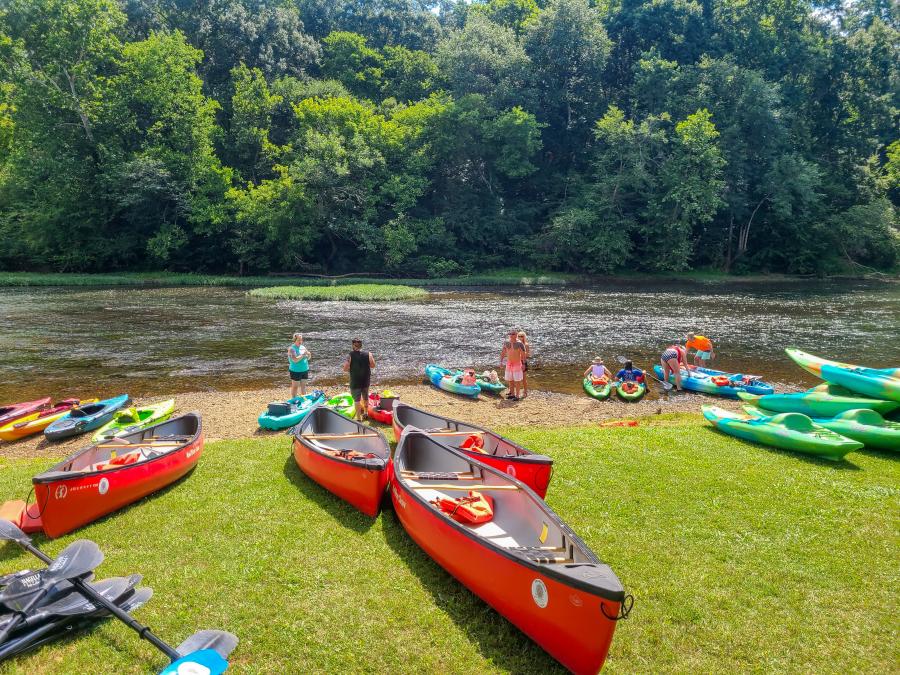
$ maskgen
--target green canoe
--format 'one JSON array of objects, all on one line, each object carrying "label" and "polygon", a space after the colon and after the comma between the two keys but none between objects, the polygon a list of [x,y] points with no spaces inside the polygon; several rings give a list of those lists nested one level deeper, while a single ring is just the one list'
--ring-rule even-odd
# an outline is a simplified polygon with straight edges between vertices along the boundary
[{"label": "green canoe", "polygon": [[646,385],[642,382],[616,382],[615,386],[616,394],[621,400],[629,402],[640,400],[646,392]]},{"label": "green canoe", "polygon": [[796,451],[839,462],[847,453],[863,448],[863,444],[817,425],[807,416],[797,413],[780,413],[770,417],[749,418],[712,405],[702,406],[703,415],[721,431],[738,438],[782,449]]},{"label": "green canoe", "polygon": [[167,419],[170,417],[175,408],[175,400],[171,399],[153,405],[138,407],[132,407],[120,410],[115,413],[112,420],[98,430],[92,438],[93,443],[99,442],[129,433],[140,430]]},{"label": "green canoe", "polygon": [[812,391],[758,396],[741,392],[737,395],[746,402],[772,412],[796,412],[812,417],[833,417],[849,410],[860,409],[870,409],[882,414],[886,414],[900,407],[900,403],[857,396],[839,396],[818,390]]},{"label": "green canoe", "polygon": [[[895,451],[900,450],[900,423],[886,420],[878,413],[872,410],[864,409],[858,409],[844,412],[832,418],[813,418],[814,423],[848,438],[861,442],[867,447]],[[744,406],[745,411],[752,417],[757,418],[766,417],[766,412],[752,406]]]},{"label": "green canoe", "polygon": [[355,415],[355,405],[350,393],[343,393],[332,398],[324,403],[325,406],[332,409],[350,419],[353,419]]},{"label": "green canoe", "polygon": [[592,382],[590,378],[585,377],[582,382],[584,391],[590,396],[598,400],[604,400],[608,398],[612,390],[612,384],[609,380],[602,384],[595,386]]}]

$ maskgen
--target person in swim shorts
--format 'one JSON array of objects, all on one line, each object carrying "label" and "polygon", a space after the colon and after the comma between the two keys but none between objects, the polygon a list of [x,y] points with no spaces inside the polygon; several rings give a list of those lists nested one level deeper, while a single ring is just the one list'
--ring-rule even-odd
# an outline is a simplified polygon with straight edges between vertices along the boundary
[{"label": "person in swim shorts", "polygon": [[715,358],[715,354],[711,340],[703,335],[696,335],[693,333],[689,333],[686,338],[685,347],[688,356],[691,350],[695,350],[694,361],[694,366],[708,367],[710,361]]},{"label": "person in swim shorts", "polygon": [[523,364],[526,352],[525,347],[518,339],[518,331],[512,330],[509,334],[509,339],[504,343],[500,357],[501,368],[505,366],[505,378],[509,387],[510,391],[507,397],[510,400],[519,400],[520,396],[521,383],[524,376]]},{"label": "person in swim shorts", "polygon": [[660,360],[663,372],[663,381],[668,383],[670,372],[674,374],[675,380],[675,386],[678,391],[683,391],[682,384],[682,368],[686,373],[687,377],[691,378],[690,371],[686,362],[686,352],[684,348],[679,345],[670,345],[662,354]]},{"label": "person in swim shorts", "polygon": [[352,349],[343,365],[343,370],[349,373],[350,379],[350,392],[355,404],[355,418],[360,421],[367,417],[367,408],[372,369],[376,368],[375,359],[371,352],[362,352],[362,340],[356,337],[352,341]]},{"label": "person in swim shorts", "polygon": [[309,376],[309,360],[311,357],[311,352],[303,345],[303,337],[301,333],[295,333],[293,336],[293,343],[288,347],[289,371],[291,383],[291,391],[290,398],[297,397],[299,388],[300,395],[306,395],[306,382]]}]

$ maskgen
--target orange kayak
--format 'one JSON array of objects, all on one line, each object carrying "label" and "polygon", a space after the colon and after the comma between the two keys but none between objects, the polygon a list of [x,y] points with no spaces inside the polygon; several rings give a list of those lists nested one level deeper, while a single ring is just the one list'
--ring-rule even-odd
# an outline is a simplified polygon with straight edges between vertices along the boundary
[{"label": "orange kayak", "polygon": [[20,417],[0,427],[0,440],[9,442],[42,432],[52,423],[69,415],[72,409],[80,405],[95,403],[98,399],[81,400],[72,398],[63,400],[52,407]]}]

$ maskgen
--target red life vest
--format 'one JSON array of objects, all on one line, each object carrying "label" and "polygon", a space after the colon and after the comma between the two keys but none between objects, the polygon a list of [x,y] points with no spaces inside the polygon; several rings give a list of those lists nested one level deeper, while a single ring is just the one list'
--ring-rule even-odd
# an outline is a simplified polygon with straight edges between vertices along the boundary
[{"label": "red life vest", "polygon": [[638,386],[636,382],[630,381],[626,381],[621,383],[621,389],[626,393],[633,393],[638,390]]},{"label": "red life vest", "polygon": [[484,442],[482,437],[478,434],[471,434],[460,444],[460,449],[487,454],[484,448]]},{"label": "red life vest", "polygon": [[476,491],[469,491],[469,495],[454,499],[444,496],[437,498],[433,503],[443,512],[456,521],[468,524],[478,524],[490,521],[493,517],[493,499]]},{"label": "red life vest", "polygon": [[133,451],[112,458],[106,462],[99,462],[93,465],[92,470],[99,471],[110,469],[137,463],[140,459],[142,455],[140,451]]}]

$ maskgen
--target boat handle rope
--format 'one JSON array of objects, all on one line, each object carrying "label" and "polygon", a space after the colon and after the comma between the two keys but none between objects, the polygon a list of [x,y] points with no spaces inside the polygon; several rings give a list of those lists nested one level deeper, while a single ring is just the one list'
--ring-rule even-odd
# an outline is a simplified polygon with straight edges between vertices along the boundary
[{"label": "boat handle rope", "polygon": [[45,503],[43,508],[41,508],[37,500],[34,489],[33,484],[25,500],[26,505],[25,512],[26,516],[28,512],[28,504],[32,496],[35,495],[35,503],[39,509],[37,516],[38,519],[42,518],[42,516],[46,508],[49,503],[50,497],[49,491],[48,489],[47,499]]},{"label": "boat handle rope", "polygon": [[629,594],[625,596],[625,597],[620,605],[619,612],[614,616],[610,616],[605,609],[605,605],[601,600],[600,608],[603,615],[608,619],[612,621],[617,621],[627,619],[631,612],[634,602],[634,596]]}]

